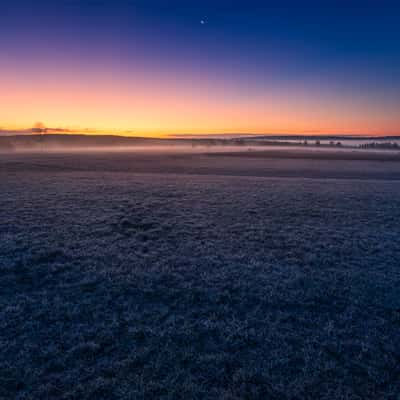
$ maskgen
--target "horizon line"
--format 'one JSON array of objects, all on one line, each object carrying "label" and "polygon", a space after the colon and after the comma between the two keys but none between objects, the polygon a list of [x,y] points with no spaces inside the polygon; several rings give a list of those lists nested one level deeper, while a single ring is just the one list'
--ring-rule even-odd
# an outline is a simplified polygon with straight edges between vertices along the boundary
[{"label": "horizon line", "polygon": [[213,139],[239,139],[274,138],[300,138],[305,140],[308,138],[312,139],[324,137],[328,138],[359,139],[400,138],[400,134],[378,134],[328,133],[272,133],[228,133],[178,134],[166,134],[161,136],[153,135],[142,135],[122,134],[127,131],[118,132],[98,131],[77,131],[54,129],[47,129],[43,132],[35,131],[31,129],[21,130],[5,130],[0,128],[0,137],[27,137],[50,136],[81,136],[94,137],[109,136],[136,139],[176,140]]},{"label": "horizon line", "polygon": [[372,138],[387,137],[400,137],[400,132],[396,134],[376,133],[333,132],[310,130],[304,130],[297,132],[284,131],[248,132],[237,132],[233,131],[221,132],[205,132],[195,133],[190,131],[182,133],[156,133],[158,132],[151,133],[137,132],[133,129],[123,130],[116,129],[68,128],[55,128],[42,126],[36,126],[29,128],[20,128],[8,129],[0,126],[0,136],[17,136],[48,135],[75,135],[98,136],[112,136],[138,138],[171,139],[188,139],[225,138],[249,138],[270,136],[291,137],[321,137],[319,136],[330,137],[357,138],[362,137]]}]

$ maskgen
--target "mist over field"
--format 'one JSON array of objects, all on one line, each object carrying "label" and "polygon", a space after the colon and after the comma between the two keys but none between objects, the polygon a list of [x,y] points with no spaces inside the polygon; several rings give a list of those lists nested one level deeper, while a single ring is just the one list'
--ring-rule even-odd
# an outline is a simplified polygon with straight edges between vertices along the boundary
[{"label": "mist over field", "polygon": [[400,163],[397,158],[341,158],[344,150],[335,150],[336,158],[315,156],[316,150],[297,153],[286,149],[273,151],[195,152],[170,151],[2,153],[0,163],[0,398],[9,399],[296,399],[392,399],[400,393],[400,306],[399,293],[400,227]]},{"label": "mist over field", "polygon": [[398,157],[400,153],[400,136],[379,137],[357,136],[327,136],[269,135],[265,136],[259,135],[192,135],[180,135],[162,138],[153,138],[107,135],[61,134],[48,133],[38,134],[3,135],[0,128],[0,153],[21,153],[48,152],[52,153],[63,152],[177,152],[211,153],[228,152],[259,151],[266,150],[285,151],[285,157],[290,157],[288,149],[295,151],[294,156],[301,150],[302,157],[307,157],[310,151],[315,151],[311,158],[318,158],[323,157],[332,158],[332,154],[345,154],[343,150],[353,151],[353,155],[343,155],[347,158],[368,158],[370,153],[378,153],[382,155],[372,157],[385,159],[392,156]]}]

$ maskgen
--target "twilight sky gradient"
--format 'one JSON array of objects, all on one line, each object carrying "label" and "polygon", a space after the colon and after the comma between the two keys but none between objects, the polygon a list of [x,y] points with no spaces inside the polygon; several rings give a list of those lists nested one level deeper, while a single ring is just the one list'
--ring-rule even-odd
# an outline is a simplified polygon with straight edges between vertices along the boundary
[{"label": "twilight sky gradient", "polygon": [[400,135],[400,3],[393,1],[310,1],[202,0],[84,0],[2,0],[0,13],[0,131],[27,129],[40,120],[50,127],[92,132],[158,136],[187,133],[317,133],[391,135]]}]

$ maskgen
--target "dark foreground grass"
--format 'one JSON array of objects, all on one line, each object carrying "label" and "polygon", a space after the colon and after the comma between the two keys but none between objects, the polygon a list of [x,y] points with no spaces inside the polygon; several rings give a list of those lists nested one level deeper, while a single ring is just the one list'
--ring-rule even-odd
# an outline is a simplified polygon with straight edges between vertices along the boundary
[{"label": "dark foreground grass", "polygon": [[0,399],[398,399],[400,392],[400,186],[397,181],[283,179],[236,177],[88,172],[9,170],[2,168],[0,177]]}]

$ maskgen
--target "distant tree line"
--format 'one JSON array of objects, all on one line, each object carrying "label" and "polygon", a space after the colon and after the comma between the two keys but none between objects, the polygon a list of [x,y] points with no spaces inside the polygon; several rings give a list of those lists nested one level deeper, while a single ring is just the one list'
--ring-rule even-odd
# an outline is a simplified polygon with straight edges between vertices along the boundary
[{"label": "distant tree line", "polygon": [[398,143],[396,142],[369,142],[371,143],[360,144],[359,147],[365,149],[377,148],[378,149],[399,149],[400,147]]},{"label": "distant tree line", "polygon": [[[342,145],[343,144],[339,141],[336,142],[331,140],[328,145],[331,147],[341,147]],[[318,139],[314,141],[316,142],[311,143],[314,144],[316,146],[323,146],[323,145],[319,139]],[[301,143],[305,146],[307,146],[309,145],[309,141],[307,140],[305,140]]]}]

